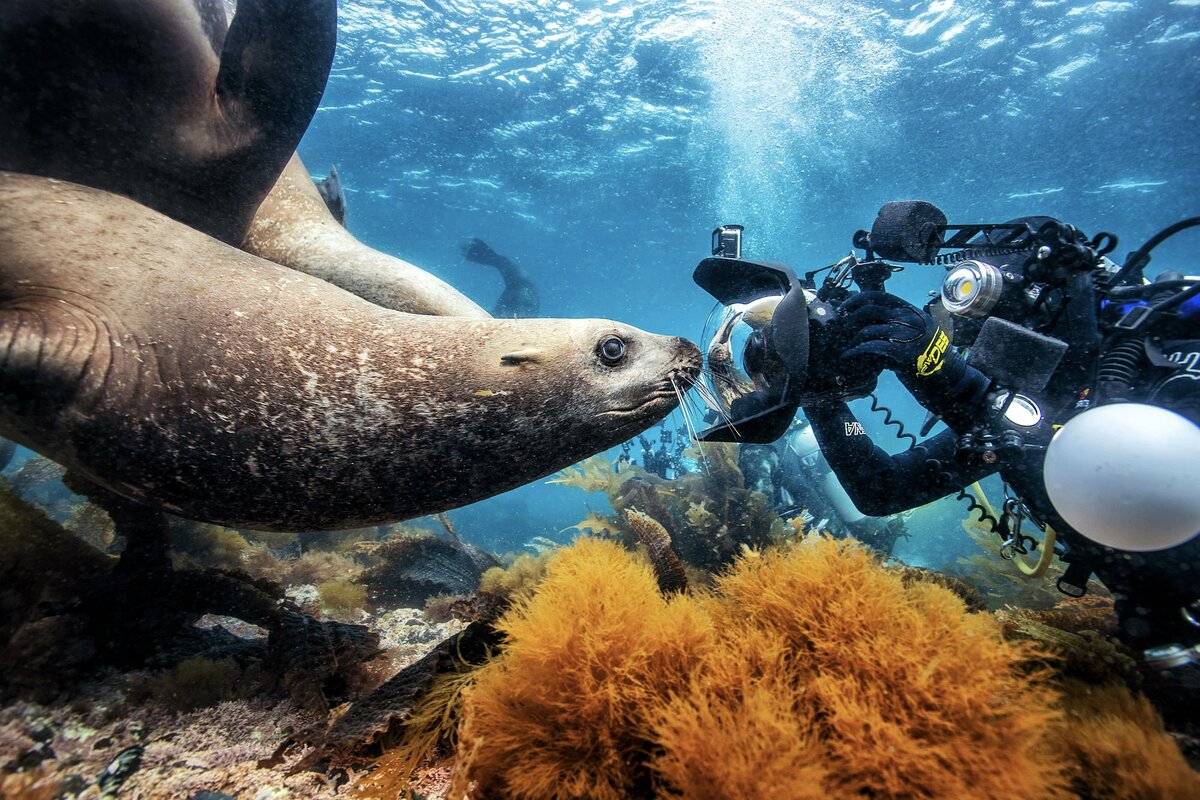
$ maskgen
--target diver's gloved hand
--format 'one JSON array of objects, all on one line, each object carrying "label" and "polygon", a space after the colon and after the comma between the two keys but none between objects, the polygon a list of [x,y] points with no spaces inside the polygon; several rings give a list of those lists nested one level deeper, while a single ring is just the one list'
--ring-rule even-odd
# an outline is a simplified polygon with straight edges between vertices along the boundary
[{"label": "diver's gloved hand", "polygon": [[956,427],[953,417],[971,413],[986,393],[989,381],[983,374],[971,367],[950,345],[949,336],[928,313],[893,295],[878,290],[856,294],[840,306],[836,324],[843,341],[842,359],[858,368],[890,369],[921,404]]}]

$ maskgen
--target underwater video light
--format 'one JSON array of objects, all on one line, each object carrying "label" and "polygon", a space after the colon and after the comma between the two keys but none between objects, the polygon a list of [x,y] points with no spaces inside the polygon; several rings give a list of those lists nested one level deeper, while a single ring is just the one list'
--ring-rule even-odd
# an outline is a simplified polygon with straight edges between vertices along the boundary
[{"label": "underwater video light", "polygon": [[947,310],[957,315],[975,318],[987,317],[1000,299],[1003,287],[1003,276],[998,268],[991,264],[975,260],[965,260],[946,275],[941,288],[941,300]]}]

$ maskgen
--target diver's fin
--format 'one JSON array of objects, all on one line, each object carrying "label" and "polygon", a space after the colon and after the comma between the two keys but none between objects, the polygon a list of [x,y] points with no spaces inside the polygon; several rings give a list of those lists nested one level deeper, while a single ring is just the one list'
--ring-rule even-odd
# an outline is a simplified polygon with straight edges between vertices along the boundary
[{"label": "diver's fin", "polygon": [[506,270],[512,266],[511,262],[506,258],[500,255],[485,242],[478,238],[473,238],[464,244],[462,248],[463,256],[466,260]]},{"label": "diver's fin", "polygon": [[505,284],[505,288],[492,312],[495,318],[527,318],[537,316],[540,308],[540,297],[536,286],[519,266],[506,257],[496,252],[485,242],[478,238],[473,238],[463,245],[463,255],[466,260],[496,268],[499,272]]}]

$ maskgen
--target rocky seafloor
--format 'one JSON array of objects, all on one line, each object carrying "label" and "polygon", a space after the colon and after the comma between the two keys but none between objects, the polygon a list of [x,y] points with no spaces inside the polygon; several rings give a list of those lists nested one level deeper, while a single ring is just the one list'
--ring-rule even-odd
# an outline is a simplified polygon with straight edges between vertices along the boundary
[{"label": "rocky seafloor", "polygon": [[[277,755],[296,733],[324,723],[326,715],[303,709],[278,692],[264,691],[254,676],[241,672],[231,678],[207,672],[203,679],[211,685],[182,697],[163,684],[162,674],[144,670],[109,670],[83,681],[49,702],[18,700],[0,708],[0,798],[124,798],[154,800],[179,798],[257,800],[347,797],[352,795],[353,774],[290,769],[305,755],[302,746]],[[437,643],[462,629],[462,622],[428,623],[422,610],[401,608],[374,615],[364,613],[359,621],[379,634],[383,652],[370,666],[382,678],[419,659]],[[415,781],[424,797],[438,797],[445,790],[447,769],[431,768]],[[245,638],[261,637],[261,632],[234,619],[208,617],[198,624],[207,628],[219,627]],[[215,704],[183,711],[186,706],[214,700]],[[221,692],[246,695],[219,700]]]}]

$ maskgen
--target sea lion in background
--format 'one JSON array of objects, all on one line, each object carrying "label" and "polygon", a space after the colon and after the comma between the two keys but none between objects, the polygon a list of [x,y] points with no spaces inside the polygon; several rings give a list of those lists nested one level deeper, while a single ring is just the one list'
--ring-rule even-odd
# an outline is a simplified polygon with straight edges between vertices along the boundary
[{"label": "sea lion in background", "polygon": [[241,0],[229,27],[222,0],[3,0],[0,11],[0,169],[61,178],[125,195],[235,246],[241,241],[254,213],[291,156],[320,101],[332,61],[337,31],[336,0]]},{"label": "sea lion in background", "polygon": [[313,177],[313,181],[329,212],[340,225],[346,228],[346,202],[344,193],[336,167],[331,164],[329,174],[326,178]]},{"label": "sea lion in background", "polygon": [[39,177],[0,172],[0,432],[126,498],[192,518],[251,528],[293,530],[359,527],[437,512],[509,490],[625,440],[666,416],[677,404],[676,385],[691,383],[699,367],[699,351],[687,340],[651,334],[608,320],[481,320],[406,314],[384,309],[320,280],[250,256],[118,195]]},{"label": "sea lion in background", "polygon": [[330,212],[299,157],[293,156],[255,215],[249,231],[240,246],[247,252],[327,281],[384,308],[416,314],[485,318],[490,317],[486,311],[447,283],[414,265],[366,246],[340,225]]},{"label": "sea lion in background", "polygon": [[497,253],[485,242],[475,237],[463,247],[464,258],[470,261],[494,267],[498,270],[505,284],[505,288],[492,312],[493,316],[500,318],[525,318],[538,316],[540,306],[540,297],[536,286],[522,268],[507,258]]}]

